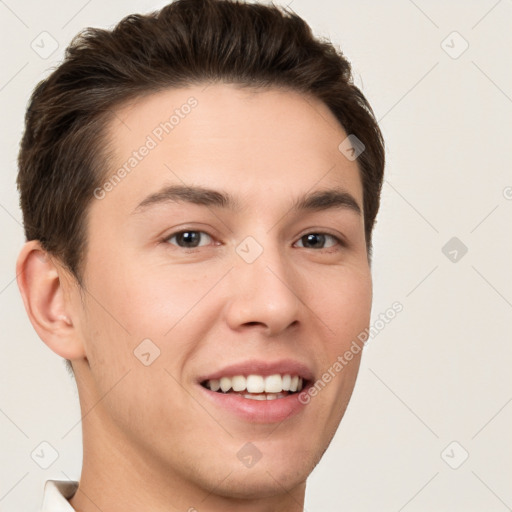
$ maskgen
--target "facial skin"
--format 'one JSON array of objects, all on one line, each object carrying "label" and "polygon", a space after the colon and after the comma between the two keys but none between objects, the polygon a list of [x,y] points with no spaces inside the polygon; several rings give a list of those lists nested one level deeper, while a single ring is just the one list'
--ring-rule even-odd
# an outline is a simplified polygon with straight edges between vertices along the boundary
[{"label": "facial skin", "polygon": [[[172,113],[193,96],[198,103],[127,176],[100,199],[93,198],[88,212],[87,249],[83,291],[55,259],[43,257],[37,242],[28,242],[18,260],[19,284],[30,317],[39,335],[55,353],[72,360],[81,401],[84,457],[79,490],[70,501],[75,510],[112,512],[189,510],[206,511],[302,511],[306,479],[329,444],[349,402],[359,367],[360,353],[315,397],[295,414],[279,421],[250,421],[213,401],[197,379],[233,364],[256,360],[270,362],[293,360],[308,367],[316,381],[369,325],[372,295],[371,275],[366,250],[363,216],[348,207],[296,212],[291,208],[295,199],[317,190],[344,189],[363,208],[363,196],[357,161],[349,161],[337,148],[347,135],[327,107],[317,100],[291,91],[240,89],[233,85],[217,84],[162,91],[121,106],[108,128],[112,157],[105,175],[108,180]],[[181,202],[159,202],[136,209],[144,199],[169,185],[201,186],[229,193],[240,203],[240,211]],[[161,354],[147,367],[133,353],[147,338],[159,349]],[[262,248],[262,253],[250,264],[235,249],[249,236]],[[236,454],[250,441],[262,456],[252,467],[247,467]],[[344,247],[331,237],[308,242],[307,233],[334,235],[347,242]],[[200,232],[197,247],[189,239],[171,236],[182,231]]]}]

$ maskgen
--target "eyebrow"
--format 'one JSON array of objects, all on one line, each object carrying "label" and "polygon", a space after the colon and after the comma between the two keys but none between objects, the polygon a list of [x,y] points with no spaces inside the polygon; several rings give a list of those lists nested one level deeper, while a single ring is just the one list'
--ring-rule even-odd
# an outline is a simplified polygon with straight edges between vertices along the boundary
[{"label": "eyebrow", "polygon": [[[169,185],[143,199],[132,213],[139,213],[160,204],[184,202],[211,207],[220,208],[238,212],[242,210],[240,202],[233,196],[227,192],[199,186]],[[331,209],[347,209],[361,216],[362,210],[355,198],[348,192],[340,188],[330,188],[307,193],[296,199],[292,205],[291,210],[298,212],[309,211],[321,211]]]}]

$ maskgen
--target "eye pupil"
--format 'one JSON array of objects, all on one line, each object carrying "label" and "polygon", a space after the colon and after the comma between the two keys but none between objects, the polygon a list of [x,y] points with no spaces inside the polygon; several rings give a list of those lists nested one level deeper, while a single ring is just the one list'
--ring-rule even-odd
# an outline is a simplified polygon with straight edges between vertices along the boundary
[{"label": "eye pupil", "polygon": [[325,242],[325,235],[313,233],[310,233],[304,237],[308,241],[305,243],[314,245],[315,247],[315,243],[316,241],[316,246],[319,242],[322,246]]},{"label": "eye pupil", "polygon": [[177,237],[178,241],[182,241],[190,247],[191,242],[193,244],[192,247],[196,247],[198,242],[199,242],[200,237],[198,232],[196,231],[185,231],[177,235]]}]

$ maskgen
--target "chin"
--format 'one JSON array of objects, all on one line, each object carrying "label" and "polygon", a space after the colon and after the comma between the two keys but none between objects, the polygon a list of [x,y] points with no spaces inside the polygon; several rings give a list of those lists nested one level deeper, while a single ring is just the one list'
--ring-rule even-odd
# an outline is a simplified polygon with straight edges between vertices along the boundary
[{"label": "chin", "polygon": [[235,468],[228,478],[219,486],[215,488],[215,493],[221,496],[228,498],[244,500],[254,500],[274,497],[283,494],[284,488],[287,492],[292,493],[294,489],[304,484],[311,470],[302,469],[257,467],[252,468]]}]

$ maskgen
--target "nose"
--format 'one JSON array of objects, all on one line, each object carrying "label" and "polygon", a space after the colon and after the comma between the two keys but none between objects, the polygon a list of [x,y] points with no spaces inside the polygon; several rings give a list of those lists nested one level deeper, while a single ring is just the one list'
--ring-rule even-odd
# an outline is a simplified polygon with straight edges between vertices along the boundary
[{"label": "nose", "polygon": [[269,337],[276,336],[299,323],[302,303],[294,286],[297,287],[298,275],[285,260],[286,255],[282,254],[277,248],[270,249],[268,246],[259,257],[251,263],[247,262],[237,254],[235,267],[230,273],[230,289],[226,312],[227,322],[231,329],[238,331],[246,329],[260,329]]}]

